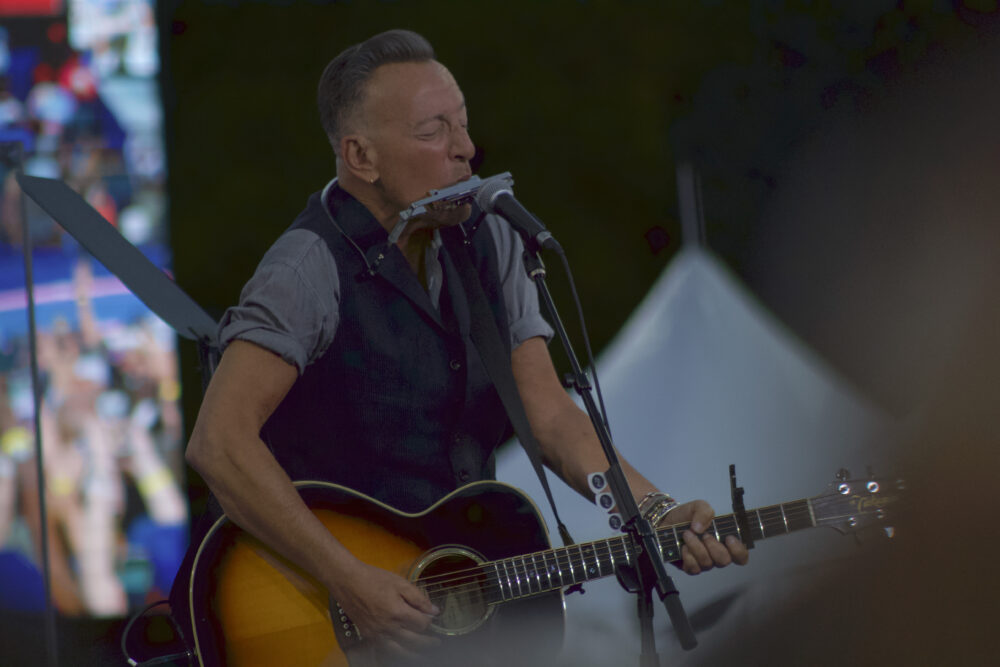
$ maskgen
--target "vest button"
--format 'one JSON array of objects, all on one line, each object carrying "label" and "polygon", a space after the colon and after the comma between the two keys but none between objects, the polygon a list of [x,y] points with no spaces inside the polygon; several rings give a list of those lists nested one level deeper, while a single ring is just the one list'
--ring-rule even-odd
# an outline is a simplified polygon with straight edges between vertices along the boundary
[{"label": "vest button", "polygon": [[461,482],[467,482],[470,478],[470,473],[466,470],[462,469],[459,473],[458,477]]},{"label": "vest button", "polygon": [[460,361],[456,359],[452,359],[449,364],[450,368],[454,371],[456,371],[460,370],[462,366]]}]

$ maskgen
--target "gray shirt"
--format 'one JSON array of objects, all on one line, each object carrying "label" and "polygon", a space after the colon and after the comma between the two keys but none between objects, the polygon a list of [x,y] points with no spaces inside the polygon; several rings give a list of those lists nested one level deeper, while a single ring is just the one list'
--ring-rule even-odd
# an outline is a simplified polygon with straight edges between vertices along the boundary
[{"label": "gray shirt", "polygon": [[[334,338],[339,321],[338,305],[342,288],[334,259],[323,239],[311,231],[297,229],[284,232],[265,254],[252,277],[243,288],[239,304],[227,310],[220,323],[219,342],[223,348],[236,339],[252,342],[279,355],[285,361],[296,366],[300,374],[324,353]],[[499,217],[488,215],[477,234],[490,233],[494,239],[504,300],[508,315],[512,350],[529,338],[537,336],[551,338],[553,331],[540,313],[536,287],[527,276],[521,258],[523,247],[521,239]],[[427,250],[427,281],[429,294],[436,308],[441,287],[440,243],[438,238]]]}]

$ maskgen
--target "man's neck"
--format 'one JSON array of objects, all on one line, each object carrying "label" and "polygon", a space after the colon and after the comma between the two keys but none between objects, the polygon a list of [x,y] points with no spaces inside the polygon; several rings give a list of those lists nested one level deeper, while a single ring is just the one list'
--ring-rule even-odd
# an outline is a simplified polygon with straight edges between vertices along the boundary
[{"label": "man's neck", "polygon": [[[399,219],[399,211],[386,203],[377,187],[349,176],[338,178],[339,186],[352,196],[368,210],[379,224],[390,234]],[[433,240],[433,230],[418,220],[414,220],[409,223],[396,244],[415,273],[420,279],[422,283],[426,282],[423,267],[426,250]]]}]

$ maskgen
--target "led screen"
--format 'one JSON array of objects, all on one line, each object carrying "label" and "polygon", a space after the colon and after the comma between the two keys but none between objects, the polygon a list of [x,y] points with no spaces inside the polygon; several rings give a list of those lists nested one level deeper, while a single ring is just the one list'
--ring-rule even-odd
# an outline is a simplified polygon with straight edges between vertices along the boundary
[{"label": "led screen", "polygon": [[[122,617],[147,602],[165,597],[182,556],[187,533],[187,508],[181,489],[182,430],[174,333],[37,206],[20,193],[13,175],[20,164],[28,175],[63,179],[158,267],[169,270],[170,258],[166,235],[165,169],[157,39],[152,0],[2,0],[0,39],[0,335],[0,608],[37,611],[44,607],[41,549],[43,529],[48,536],[54,604],[62,615]],[[28,240],[32,246],[33,290],[36,307],[41,436],[47,525],[41,526],[36,468],[36,408],[32,390],[24,251]]]}]

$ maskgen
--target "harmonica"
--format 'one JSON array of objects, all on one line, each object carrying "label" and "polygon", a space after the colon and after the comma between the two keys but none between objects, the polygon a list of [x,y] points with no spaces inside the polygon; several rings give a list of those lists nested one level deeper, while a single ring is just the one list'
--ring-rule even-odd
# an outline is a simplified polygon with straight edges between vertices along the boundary
[{"label": "harmonica", "polygon": [[428,212],[428,206],[439,204],[455,206],[473,202],[480,188],[488,182],[501,181],[508,187],[512,187],[514,182],[509,171],[483,179],[475,175],[466,180],[445,188],[430,190],[428,196],[414,202],[399,214],[401,222],[405,222],[414,217]]}]

